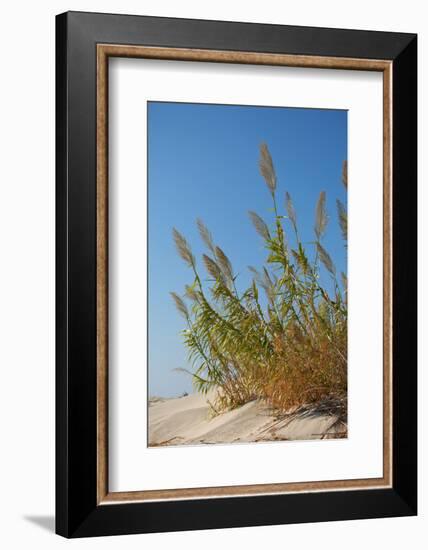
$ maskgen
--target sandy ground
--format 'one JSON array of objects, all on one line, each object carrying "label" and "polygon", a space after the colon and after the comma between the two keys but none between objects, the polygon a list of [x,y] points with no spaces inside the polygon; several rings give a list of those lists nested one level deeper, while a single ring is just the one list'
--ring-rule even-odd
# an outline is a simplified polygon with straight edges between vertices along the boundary
[{"label": "sandy ground", "polygon": [[252,401],[239,408],[215,416],[208,402],[213,396],[204,396],[197,393],[183,397],[170,399],[152,398],[149,402],[149,446],[166,445],[203,444],[289,440],[321,439],[343,437],[347,427],[339,422],[337,417],[322,413],[312,408],[290,415],[279,414],[260,401]]}]

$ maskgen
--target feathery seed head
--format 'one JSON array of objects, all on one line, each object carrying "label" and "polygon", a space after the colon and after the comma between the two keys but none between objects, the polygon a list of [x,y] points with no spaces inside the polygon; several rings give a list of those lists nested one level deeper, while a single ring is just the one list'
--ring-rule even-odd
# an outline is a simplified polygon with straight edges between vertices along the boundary
[{"label": "feathery seed head", "polygon": [[348,173],[347,160],[344,160],[342,166],[342,182],[345,188],[347,189],[348,185]]},{"label": "feathery seed head", "polygon": [[214,254],[214,245],[211,233],[210,232],[204,223],[202,219],[198,218],[197,220],[197,224],[198,230],[202,240],[210,251]]},{"label": "feathery seed head", "polygon": [[179,232],[179,231],[173,228],[173,237],[177,251],[179,255],[186,263],[190,267],[194,267],[195,263],[195,260],[190,248],[186,240]]},{"label": "feathery seed head", "polygon": [[270,233],[267,225],[261,217],[256,213],[252,211],[249,211],[249,215],[252,222],[257,232],[262,238],[266,240],[270,240]]},{"label": "feathery seed head", "polygon": [[287,214],[290,220],[294,227],[295,228],[297,227],[297,223],[296,214],[292,202],[290,194],[286,191],[286,206]]},{"label": "feathery seed head", "polygon": [[189,313],[187,308],[183,300],[174,292],[170,292],[171,297],[172,297],[176,307],[180,314],[187,319],[189,318]]},{"label": "feathery seed head", "polygon": [[336,270],[331,258],[327,252],[319,242],[316,244],[319,256],[321,261],[325,267],[331,274],[331,275],[335,276],[336,272]]},{"label": "feathery seed head", "polygon": [[323,190],[319,196],[316,207],[316,212],[315,233],[318,240],[324,235],[327,226],[328,220],[325,206],[326,200],[326,194]]},{"label": "feathery seed head", "polygon": [[268,148],[266,143],[262,143],[260,147],[259,167],[261,174],[265,180],[267,186],[271,193],[274,194],[276,189],[276,176],[274,168],[272,159]]},{"label": "feathery seed head", "polygon": [[347,234],[348,230],[347,223],[347,215],[345,207],[342,202],[338,199],[336,200],[338,214],[340,229],[341,227],[342,236],[345,241],[347,240]]},{"label": "feathery seed head", "polygon": [[223,278],[221,270],[217,263],[211,258],[203,253],[203,261],[206,269],[209,275],[210,275],[216,280],[222,280]]},{"label": "feathery seed head", "polygon": [[343,272],[341,272],[341,276],[342,284],[344,288],[345,292],[347,292],[347,289],[348,283],[346,274]]},{"label": "feathery seed head", "polygon": [[215,251],[216,258],[222,272],[229,281],[233,281],[233,269],[231,263],[229,259],[220,247],[216,246]]}]

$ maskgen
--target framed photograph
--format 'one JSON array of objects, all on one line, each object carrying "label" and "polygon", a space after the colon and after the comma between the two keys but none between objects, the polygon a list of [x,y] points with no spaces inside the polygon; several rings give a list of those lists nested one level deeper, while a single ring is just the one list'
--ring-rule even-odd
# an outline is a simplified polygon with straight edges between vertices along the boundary
[{"label": "framed photograph", "polygon": [[56,16],[57,213],[56,530],[63,537],[76,537],[415,515],[417,510],[416,271],[416,141],[417,37],[409,34],[70,12]]}]

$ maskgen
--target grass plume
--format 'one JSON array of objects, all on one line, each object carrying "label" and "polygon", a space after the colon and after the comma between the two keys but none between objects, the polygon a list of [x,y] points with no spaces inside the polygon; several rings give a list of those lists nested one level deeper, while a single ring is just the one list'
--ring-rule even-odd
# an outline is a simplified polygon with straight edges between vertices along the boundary
[{"label": "grass plume", "polygon": [[267,186],[271,193],[274,194],[276,190],[276,174],[274,168],[272,159],[268,148],[266,143],[262,143],[260,147],[260,151],[259,166],[261,174],[265,180]]},{"label": "grass plume", "polygon": [[323,190],[319,196],[316,207],[315,233],[318,241],[322,238],[325,232],[327,226],[328,220],[326,210],[326,194]]},{"label": "grass plume", "polygon": [[185,319],[189,319],[189,313],[187,308],[183,300],[174,292],[170,292],[171,297],[172,297],[176,307],[178,311]]},{"label": "grass plume", "polygon": [[198,218],[197,220],[197,224],[198,230],[202,240],[210,251],[214,254],[215,254],[215,252],[213,240],[212,236],[210,232],[204,223],[202,219]]},{"label": "grass plume", "polygon": [[185,238],[181,235],[177,229],[173,228],[173,237],[177,251],[180,256],[185,262],[189,267],[194,267],[195,263],[195,259],[187,242]]},{"label": "grass plume", "polygon": [[270,239],[270,234],[269,229],[267,225],[264,221],[256,212],[250,211],[249,212],[249,216],[257,232],[265,241],[269,241]]},{"label": "grass plume", "polygon": [[347,160],[344,160],[342,166],[342,182],[346,190],[348,187],[348,169]]}]

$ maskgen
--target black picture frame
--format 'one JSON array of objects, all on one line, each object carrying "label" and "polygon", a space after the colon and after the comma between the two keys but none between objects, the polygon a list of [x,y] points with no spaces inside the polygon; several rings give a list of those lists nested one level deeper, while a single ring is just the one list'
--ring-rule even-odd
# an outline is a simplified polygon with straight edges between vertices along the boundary
[{"label": "black picture frame", "polygon": [[[417,35],[410,34],[119,15],[69,12],[56,17],[56,449],[56,533],[66,537],[77,537],[341,520],[416,515],[417,509],[417,178]],[[392,254],[393,294],[392,327],[393,479],[391,488],[330,491],[222,498],[97,504],[97,473],[96,270],[96,172],[97,168],[96,117],[96,46],[101,43],[316,56],[328,56],[392,61],[393,108],[392,113],[392,170],[393,184],[392,207]]]}]

